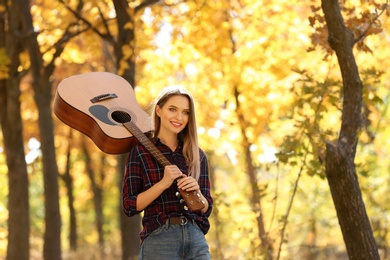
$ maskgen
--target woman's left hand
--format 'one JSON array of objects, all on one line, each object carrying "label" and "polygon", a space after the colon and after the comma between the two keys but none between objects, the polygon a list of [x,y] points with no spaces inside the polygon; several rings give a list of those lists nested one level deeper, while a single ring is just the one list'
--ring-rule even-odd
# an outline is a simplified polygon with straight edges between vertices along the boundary
[{"label": "woman's left hand", "polygon": [[192,177],[189,176],[181,178],[177,183],[179,189],[182,189],[186,191],[196,191],[200,189],[198,182]]}]

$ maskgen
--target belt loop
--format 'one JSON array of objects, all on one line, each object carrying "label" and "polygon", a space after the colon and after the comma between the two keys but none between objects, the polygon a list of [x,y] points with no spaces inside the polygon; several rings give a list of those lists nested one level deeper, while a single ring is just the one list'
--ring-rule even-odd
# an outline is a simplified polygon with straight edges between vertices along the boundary
[{"label": "belt loop", "polygon": [[168,216],[168,218],[164,224],[165,225],[165,229],[168,229],[170,225],[170,219]]}]

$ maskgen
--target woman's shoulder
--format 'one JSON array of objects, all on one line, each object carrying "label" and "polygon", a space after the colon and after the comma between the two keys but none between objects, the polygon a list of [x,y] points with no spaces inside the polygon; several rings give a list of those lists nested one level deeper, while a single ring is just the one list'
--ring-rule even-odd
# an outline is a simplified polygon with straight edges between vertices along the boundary
[{"label": "woman's shoulder", "polygon": [[198,150],[199,148],[199,153],[200,159],[207,158],[207,156],[205,152],[204,153],[204,149],[203,151],[199,146]]},{"label": "woman's shoulder", "polygon": [[141,144],[137,144],[135,145],[131,148],[130,153],[135,153],[140,154],[138,153],[143,153],[147,152],[147,151],[146,147]]}]

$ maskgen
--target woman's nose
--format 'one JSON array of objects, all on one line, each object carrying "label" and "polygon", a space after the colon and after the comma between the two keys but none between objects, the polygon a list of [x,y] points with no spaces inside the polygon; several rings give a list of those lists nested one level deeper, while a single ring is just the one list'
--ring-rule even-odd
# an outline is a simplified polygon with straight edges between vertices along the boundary
[{"label": "woman's nose", "polygon": [[182,113],[180,112],[178,112],[176,116],[178,119],[182,119]]}]

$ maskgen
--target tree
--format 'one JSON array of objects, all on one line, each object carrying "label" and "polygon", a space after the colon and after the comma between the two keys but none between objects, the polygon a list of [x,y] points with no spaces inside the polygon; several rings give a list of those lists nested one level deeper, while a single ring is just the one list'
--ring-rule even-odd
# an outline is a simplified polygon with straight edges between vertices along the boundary
[{"label": "tree", "polygon": [[74,199],[73,180],[71,173],[70,175],[70,170],[72,166],[71,163],[72,131],[70,128],[68,139],[68,143],[66,153],[66,159],[65,168],[62,174],[60,174],[61,179],[64,181],[67,191],[68,202],[69,214],[69,246],[72,251],[77,251],[77,240],[78,236],[77,234],[77,230],[76,211],[74,205],[75,197]]},{"label": "tree", "polygon": [[340,68],[343,80],[343,98],[342,123],[339,136],[335,142],[326,142],[326,156],[325,160],[326,174],[346,246],[350,259],[380,259],[378,249],[372,231],[369,219],[367,215],[359,184],[354,162],[359,132],[362,127],[362,100],[363,86],[360,78],[358,68],[353,53],[353,48],[356,42],[353,34],[345,25],[341,13],[339,4],[337,0],[322,0],[322,8],[325,15],[328,31],[328,38],[330,46],[336,53]]},{"label": "tree", "polygon": [[245,131],[249,123],[245,119],[239,99],[238,87],[235,87],[235,95],[237,115],[238,120],[240,127],[242,131],[242,143],[243,151],[245,155],[246,166],[246,170],[250,181],[252,194],[250,201],[253,212],[255,212],[257,217],[256,217],[258,233],[259,237],[261,241],[261,255],[267,260],[273,258],[273,246],[265,226],[264,215],[263,209],[261,201],[261,191],[258,185],[256,170],[254,164],[252,156],[253,156],[250,150],[251,144],[247,136]]},{"label": "tree", "polygon": [[4,138],[4,143],[6,158],[8,169],[8,184],[9,188],[8,201],[9,216],[8,221],[8,236],[7,259],[18,259],[25,260],[29,259],[29,245],[30,237],[29,226],[30,224],[28,192],[28,181],[26,164],[24,156],[23,131],[20,102],[20,91],[19,87],[23,73],[18,72],[18,68],[21,64],[19,56],[23,50],[23,44],[21,38],[17,36],[23,29],[23,23],[20,19],[22,15],[15,6],[8,6],[5,1],[0,1],[0,7],[2,7],[0,14],[0,52],[6,62],[2,66],[7,67],[5,74],[0,76],[0,92],[2,93],[0,97],[0,123]]},{"label": "tree", "polygon": [[103,206],[103,190],[102,188],[105,176],[105,172],[107,167],[105,167],[105,154],[100,152],[100,157],[98,161],[99,164],[98,167],[93,167],[93,162],[91,158],[90,152],[89,152],[85,142],[85,137],[82,140],[82,149],[84,154],[86,167],[86,171],[90,180],[91,184],[92,191],[94,195],[93,198],[94,205],[96,218],[96,227],[98,232],[99,250],[102,257],[104,260],[104,238],[103,225],[104,221]]}]

